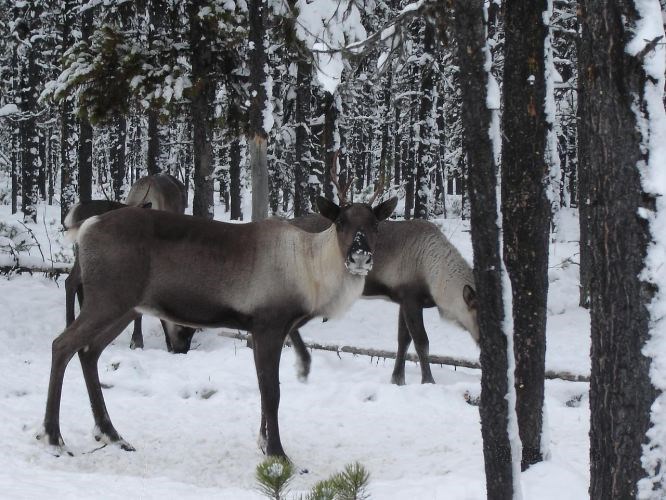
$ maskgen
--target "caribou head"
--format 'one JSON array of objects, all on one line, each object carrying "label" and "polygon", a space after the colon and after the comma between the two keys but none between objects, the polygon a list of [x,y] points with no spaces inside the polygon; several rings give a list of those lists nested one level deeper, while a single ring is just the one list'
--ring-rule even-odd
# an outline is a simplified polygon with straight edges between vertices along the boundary
[{"label": "caribou head", "polygon": [[367,203],[352,203],[347,199],[346,194],[353,181],[352,177],[343,185],[339,184],[337,172],[337,162],[340,150],[336,150],[330,171],[331,179],[337,190],[340,206],[322,197],[318,197],[317,202],[320,214],[334,223],[341,253],[345,256],[345,265],[350,274],[366,276],[371,270],[373,263],[373,254],[377,240],[379,223],[389,217],[396,207],[398,199],[394,197],[372,208],[372,204],[383,189],[383,181],[379,185],[373,195]]},{"label": "caribou head", "polygon": [[373,267],[373,255],[376,245],[379,222],[388,218],[394,210],[398,200],[394,197],[372,208],[368,204],[356,203],[347,203],[339,206],[323,197],[318,197],[317,204],[321,215],[325,217],[334,223],[339,247],[342,255],[345,256],[345,265],[350,274],[361,275],[367,275]]}]

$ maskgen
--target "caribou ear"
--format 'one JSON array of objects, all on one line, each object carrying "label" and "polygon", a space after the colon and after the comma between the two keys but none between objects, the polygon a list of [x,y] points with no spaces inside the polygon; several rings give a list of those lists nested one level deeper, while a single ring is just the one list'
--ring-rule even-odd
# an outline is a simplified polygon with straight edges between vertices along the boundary
[{"label": "caribou ear", "polygon": [[469,285],[465,285],[463,289],[463,297],[465,302],[470,309],[476,309],[478,304],[477,297],[475,290]]},{"label": "caribou ear", "polygon": [[379,221],[382,221],[386,219],[392,214],[395,209],[397,205],[398,199],[397,197],[393,197],[377,205],[373,210],[374,214]]},{"label": "caribou ear", "polygon": [[336,221],[339,215],[340,211],[340,207],[333,202],[321,196],[317,196],[316,203],[320,214],[334,223]]}]

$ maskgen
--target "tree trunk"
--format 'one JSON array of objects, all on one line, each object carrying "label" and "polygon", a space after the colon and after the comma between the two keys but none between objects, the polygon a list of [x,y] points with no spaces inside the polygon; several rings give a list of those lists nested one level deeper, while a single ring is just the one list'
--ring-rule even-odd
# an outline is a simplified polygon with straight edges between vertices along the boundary
[{"label": "tree trunk", "polygon": [[339,145],[336,140],[337,122],[337,114],[338,112],[334,96],[327,92],[324,101],[324,120],[325,120],[323,133],[324,153],[323,172],[324,196],[328,199],[333,199],[333,187],[331,181],[331,169],[333,165]]},{"label": "tree trunk", "polygon": [[252,0],[248,2],[249,18],[249,38],[251,45],[249,53],[250,67],[250,81],[252,98],[250,107],[248,149],[252,179],[252,222],[267,218],[268,213],[269,192],[268,187],[269,174],[267,160],[267,141],[271,123],[266,122],[273,118],[264,115],[272,112],[269,101],[270,96],[266,86],[268,76],[265,69],[267,59],[265,47],[266,26],[264,4],[262,0]]},{"label": "tree trunk", "polygon": [[[146,158],[148,175],[153,175],[159,173],[162,169],[160,162],[160,140],[159,119],[160,113],[158,109],[152,107],[147,110],[147,151]],[[166,0],[149,0],[148,7],[149,18],[148,29],[148,45],[151,50],[161,50],[163,47],[163,35],[162,30],[168,7]]]},{"label": "tree trunk", "polygon": [[46,171],[48,164],[48,152],[46,136],[47,131],[45,127],[37,127],[39,146],[38,175],[37,180],[38,192],[40,200],[46,200]]},{"label": "tree trunk", "polygon": [[[87,117],[83,116],[79,121],[78,159],[77,160],[79,173],[78,178],[78,183],[79,197],[80,201],[88,201],[92,199],[92,183],[93,171],[92,167],[93,147],[93,129]],[[93,8],[91,7],[84,10],[81,14],[81,35],[82,41],[89,43],[93,30]]]},{"label": "tree trunk", "polygon": [[581,241],[581,252],[586,246],[589,269],[592,362],[590,390],[590,498],[636,498],[638,480],[646,474],[641,465],[642,446],[646,443],[646,433],[650,425],[650,409],[656,395],[649,378],[649,360],[641,352],[649,335],[650,317],[647,307],[654,293],[653,286],[641,280],[647,246],[651,240],[648,222],[636,214],[641,210],[655,210],[655,199],[643,192],[639,167],[645,158],[641,151],[641,139],[636,106],[646,81],[641,60],[628,54],[625,46],[638,18],[632,2],[609,3],[598,0],[583,0],[580,16],[582,35],[579,41],[579,86],[581,206],[585,205],[585,217],[581,217],[581,231],[585,233],[586,242]]},{"label": "tree trunk", "polygon": [[549,169],[546,160],[546,151],[548,130],[544,107],[546,95],[544,52],[544,41],[548,31],[542,20],[547,1],[525,2],[521,0],[507,0],[504,5],[505,11],[504,110],[502,116],[502,203],[504,260],[511,283],[513,302],[514,348],[516,359],[515,379],[519,433],[523,445],[522,470],[542,460],[541,445],[544,393],[546,308],[548,288],[548,263],[550,216],[550,204],[547,196]]},{"label": "tree trunk", "polygon": [[159,173],[161,170],[161,166],[159,163],[160,148],[159,121],[159,111],[151,108],[147,112],[147,120],[148,124],[147,129],[147,153],[146,151],[147,169],[148,175],[153,175]]},{"label": "tree trunk", "polygon": [[[23,63],[19,107],[21,114],[19,121],[21,144],[21,188],[22,200],[21,207],[25,221],[36,222],[38,197],[39,153],[40,144],[36,117],[39,80],[40,78],[37,57],[39,53],[38,40],[23,40],[27,44],[23,48],[24,52],[21,58]],[[35,7],[35,12],[26,12],[25,21],[28,25],[27,34],[37,33],[37,24],[41,9]],[[28,5],[25,9],[32,9]]]},{"label": "tree trunk", "polygon": [[295,157],[294,167],[295,171],[294,200],[294,217],[304,216],[312,211],[310,204],[310,192],[309,178],[312,172],[311,165],[311,148],[309,120],[311,115],[310,107],[311,99],[311,82],[312,68],[311,64],[303,59],[299,59],[297,66],[296,99],[295,106]]},{"label": "tree trunk", "polygon": [[415,185],[415,150],[415,137],[414,111],[410,109],[409,118],[409,123],[408,128],[409,134],[403,150],[403,156],[406,160],[403,164],[403,177],[405,184],[405,198],[404,219],[411,219],[414,205]]},{"label": "tree trunk", "polygon": [[393,154],[394,160],[394,164],[393,185],[397,191],[401,183],[401,154],[400,141],[401,137],[400,106],[396,105],[395,108],[395,134],[393,146],[394,150]]},{"label": "tree trunk", "polygon": [[414,218],[428,219],[428,209],[430,185],[426,168],[432,164],[430,156],[430,144],[434,136],[434,132],[429,124],[432,111],[435,90],[433,69],[434,55],[434,26],[427,22],[424,32],[423,45],[424,43],[423,65],[421,69],[421,79],[418,124],[418,137],[416,167],[415,189],[416,189],[415,197]]},{"label": "tree trunk", "polygon": [[474,271],[478,303],[477,310],[480,333],[480,359],[482,368],[480,412],[485,466],[487,495],[489,499],[512,499],[514,491],[511,448],[508,430],[509,410],[507,396],[509,389],[507,375],[508,365],[507,338],[503,330],[504,309],[502,292],[499,230],[497,226],[496,167],[489,133],[491,113],[486,104],[488,75],[484,67],[486,56],[484,51],[485,41],[483,0],[453,0],[454,11],[453,27],[457,41],[462,94],[462,119],[464,131],[464,147],[467,154],[470,183],[471,225],[474,256]]},{"label": "tree trunk", "polygon": [[115,201],[121,201],[125,199],[124,184],[126,169],[126,145],[127,123],[125,116],[119,113],[115,113],[112,119],[110,130],[112,135],[110,147],[110,166],[112,185],[113,197]]},{"label": "tree trunk", "polygon": [[12,127],[12,144],[11,167],[11,213],[16,214],[18,210],[17,201],[19,191],[18,182],[20,155],[20,137],[18,127]]},{"label": "tree trunk", "polygon": [[207,18],[201,19],[198,14],[207,3],[203,0],[191,0],[188,5],[190,29],[189,35],[191,55],[193,95],[191,101],[191,114],[194,166],[194,193],[192,209],[193,215],[210,219],[214,217],[214,192],[212,138],[212,115],[215,86],[210,74],[213,63],[213,57],[211,45],[213,40],[209,26],[211,20]]}]

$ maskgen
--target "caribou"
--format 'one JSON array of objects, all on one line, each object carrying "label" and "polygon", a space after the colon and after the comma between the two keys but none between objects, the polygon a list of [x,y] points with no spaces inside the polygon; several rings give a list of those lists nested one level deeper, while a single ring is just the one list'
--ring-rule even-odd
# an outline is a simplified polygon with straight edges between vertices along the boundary
[{"label": "caribou", "polygon": [[78,353],[95,423],[95,439],[130,451],[134,449],[114,428],[106,408],[96,366],[102,350],[139,314],[150,314],[171,322],[192,327],[229,327],[250,331],[254,340],[254,359],[261,399],[260,447],[267,455],[286,456],[279,436],[278,411],[280,397],[279,366],[283,343],[289,333],[316,316],[334,317],[348,308],[362,293],[366,275],[372,269],[379,222],[389,217],[397,203],[396,197],[377,205],[354,203],[340,206],[321,197],[316,201],[321,214],[334,224],[320,233],[308,233],[284,221],[268,220],[245,224],[231,224],[161,211],[128,207],[90,218],[69,230],[78,245],[78,258],[85,289],[85,298],[79,316],[53,341],[51,369],[43,428],[37,437],[55,448],[57,453],[67,452],[61,435],[59,422],[61,394],[65,369],[72,357]]},{"label": "caribou", "polygon": [[[429,340],[423,321],[423,308],[437,307],[441,317],[458,323],[467,330],[478,345],[479,329],[477,319],[477,303],[472,269],[458,251],[432,222],[421,220],[404,221],[384,221],[379,224],[377,244],[374,254],[374,265],[367,277],[363,292],[364,297],[381,297],[399,304],[398,327],[398,347],[391,382],[398,385],[405,385],[405,358],[412,340],[421,366],[421,383],[434,383],[429,361]],[[298,331],[293,331],[290,336],[298,359],[299,378],[306,379],[309,372],[311,357]],[[290,220],[292,224],[307,231],[316,232],[325,230],[331,223],[318,215],[314,214]]]},{"label": "caribou", "polygon": [[[81,224],[85,219],[128,206],[147,208],[182,214],[186,207],[186,188],[177,178],[169,174],[161,173],[140,178],[131,187],[125,203],[106,200],[93,200],[79,203],[72,208],[65,219],[65,229]],[[66,326],[71,325],[75,317],[75,297],[78,297],[80,308],[83,301],[83,291],[80,268],[75,244],[75,260],[69,275],[65,281],[66,303]],[[161,320],[162,325],[168,350],[175,353],[185,353],[189,350],[194,329],[180,326]],[[141,318],[139,316],[134,322],[134,327],[130,345],[131,349],[144,347]]]}]

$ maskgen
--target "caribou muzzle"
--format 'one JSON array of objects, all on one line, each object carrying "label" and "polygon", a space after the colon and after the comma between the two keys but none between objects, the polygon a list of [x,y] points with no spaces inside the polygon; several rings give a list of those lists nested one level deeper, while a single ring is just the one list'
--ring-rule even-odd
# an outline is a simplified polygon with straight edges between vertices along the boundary
[{"label": "caribou muzzle", "polygon": [[351,274],[360,275],[367,275],[372,268],[373,262],[372,252],[369,246],[365,233],[359,230],[355,235],[347,256],[345,263],[346,267]]}]

